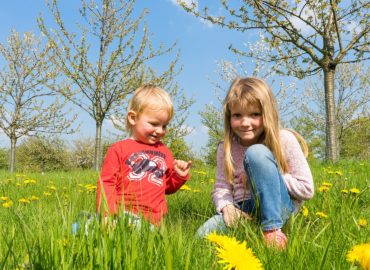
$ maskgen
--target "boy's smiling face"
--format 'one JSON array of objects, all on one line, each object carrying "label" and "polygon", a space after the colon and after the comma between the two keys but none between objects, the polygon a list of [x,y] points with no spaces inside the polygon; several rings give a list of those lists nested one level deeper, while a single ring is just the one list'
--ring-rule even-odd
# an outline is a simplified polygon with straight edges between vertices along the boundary
[{"label": "boy's smiling face", "polygon": [[160,141],[164,136],[166,132],[166,128],[170,120],[168,111],[165,109],[159,109],[145,108],[140,115],[133,111],[128,111],[128,120],[132,127],[132,133],[131,138],[138,141],[142,142],[146,144],[154,144]]}]

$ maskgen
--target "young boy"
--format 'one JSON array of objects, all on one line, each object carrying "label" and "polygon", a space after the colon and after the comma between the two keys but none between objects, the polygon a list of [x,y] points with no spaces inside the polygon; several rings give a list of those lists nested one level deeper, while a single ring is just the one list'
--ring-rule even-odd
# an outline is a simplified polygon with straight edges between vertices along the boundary
[{"label": "young boy", "polygon": [[129,104],[126,124],[130,134],[130,138],[114,143],[109,149],[106,155],[98,182],[96,205],[97,212],[104,211],[105,199],[111,214],[125,213],[137,217],[141,216],[153,224],[158,225],[167,211],[167,206],[165,194],[170,194],[175,192],[189,179],[190,161],[175,160],[170,151],[161,141],[166,132],[166,128],[174,113],[173,104],[168,94],[163,89],[150,85],[137,88]]}]

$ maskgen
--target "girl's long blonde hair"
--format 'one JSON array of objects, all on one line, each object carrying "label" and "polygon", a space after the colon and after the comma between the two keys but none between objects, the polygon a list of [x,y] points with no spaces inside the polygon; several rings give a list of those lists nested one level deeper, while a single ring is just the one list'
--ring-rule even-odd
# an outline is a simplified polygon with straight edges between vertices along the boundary
[{"label": "girl's long blonde hair", "polygon": [[224,111],[224,167],[226,179],[231,184],[234,180],[234,168],[231,150],[232,141],[238,138],[237,137],[232,130],[230,125],[231,109],[237,104],[243,109],[256,104],[261,109],[263,119],[264,131],[259,139],[259,143],[266,145],[272,152],[275,157],[279,169],[282,173],[286,173],[288,171],[288,167],[282,148],[280,141],[280,130],[281,128],[277,106],[275,98],[269,86],[262,80],[257,78],[248,77],[244,78],[236,78],[232,83],[224,101],[223,109]]}]

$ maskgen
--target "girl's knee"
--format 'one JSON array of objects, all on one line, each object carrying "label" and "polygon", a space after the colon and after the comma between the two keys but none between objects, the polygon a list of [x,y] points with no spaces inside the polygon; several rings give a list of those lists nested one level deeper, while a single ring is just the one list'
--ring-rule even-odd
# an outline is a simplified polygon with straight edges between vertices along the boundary
[{"label": "girl's knee", "polygon": [[262,163],[266,161],[268,158],[269,160],[273,159],[273,157],[272,153],[269,148],[262,144],[254,144],[247,149],[245,153],[245,162],[248,163],[252,161],[257,163],[262,162]]}]

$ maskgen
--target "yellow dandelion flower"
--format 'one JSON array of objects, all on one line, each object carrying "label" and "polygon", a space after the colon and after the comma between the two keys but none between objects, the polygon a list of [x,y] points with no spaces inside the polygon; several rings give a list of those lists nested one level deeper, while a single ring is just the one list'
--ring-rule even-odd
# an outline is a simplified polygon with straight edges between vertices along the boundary
[{"label": "yellow dandelion flower", "polygon": [[223,269],[231,270],[232,269],[238,270],[249,269],[263,269],[262,263],[260,261],[253,253],[253,252],[250,248],[246,248],[246,242],[244,241],[241,243],[237,241],[234,237],[230,237],[218,235],[215,233],[207,235],[207,239],[211,242],[215,243],[219,247],[216,247],[217,255],[219,259],[218,263],[222,264],[226,264]]},{"label": "yellow dandelion flower", "polygon": [[186,191],[184,190],[191,191],[191,189],[188,185],[184,184],[184,185],[180,187],[180,190]]},{"label": "yellow dandelion flower", "polygon": [[333,184],[328,182],[324,182],[323,181],[322,186],[326,186],[329,187],[333,186]]},{"label": "yellow dandelion flower", "polygon": [[16,183],[16,186],[19,187],[22,185],[20,183]]},{"label": "yellow dandelion flower", "polygon": [[55,190],[53,191],[57,190],[56,186],[52,185],[48,187],[50,188],[48,189]]},{"label": "yellow dandelion flower", "polygon": [[195,193],[200,193],[200,190],[199,189],[195,189],[191,191]]},{"label": "yellow dandelion flower", "polygon": [[302,209],[302,215],[305,217],[307,217],[309,213],[309,211],[307,207],[303,206]]},{"label": "yellow dandelion flower", "polygon": [[316,212],[316,216],[320,218],[327,218],[328,217],[327,214],[326,214],[323,212]]},{"label": "yellow dandelion flower", "polygon": [[30,180],[28,179],[26,179],[22,182],[25,184],[29,184],[30,182]]},{"label": "yellow dandelion flower", "polygon": [[29,205],[30,201],[31,200],[24,198],[22,198],[17,201],[20,203],[28,203]]},{"label": "yellow dandelion flower", "polygon": [[9,199],[9,197],[3,196],[1,196],[0,199],[2,201],[8,201]]},{"label": "yellow dandelion flower", "polygon": [[361,191],[357,188],[352,188],[348,191],[350,191],[350,193],[355,194],[359,194],[360,192]]},{"label": "yellow dandelion flower", "polygon": [[348,189],[345,189],[341,190],[341,193],[346,194],[350,193],[349,192],[349,190]]},{"label": "yellow dandelion flower", "polygon": [[36,180],[32,179],[30,179],[29,182],[33,184],[36,184],[38,182]]},{"label": "yellow dandelion flower", "polygon": [[331,188],[327,186],[320,186],[319,189],[320,192],[325,192],[329,190]]},{"label": "yellow dandelion flower", "polygon": [[39,197],[32,195],[34,196],[31,196],[30,200],[32,201],[36,201],[39,200]]},{"label": "yellow dandelion flower", "polygon": [[364,228],[367,227],[368,223],[366,219],[360,218],[357,223],[358,223],[359,226]]},{"label": "yellow dandelion flower", "polygon": [[10,208],[13,204],[13,202],[9,200],[9,201],[6,202],[1,205],[5,208]]},{"label": "yellow dandelion flower", "polygon": [[68,239],[64,238],[63,239],[59,239],[58,242],[58,243],[64,247],[68,245]]},{"label": "yellow dandelion flower", "polygon": [[347,254],[347,261],[351,262],[355,262],[359,264],[363,269],[368,270],[370,269],[370,243],[365,243],[367,244],[363,244],[355,245]]},{"label": "yellow dandelion flower", "polygon": [[335,171],[335,174],[341,176],[344,174],[340,171]]},{"label": "yellow dandelion flower", "polygon": [[43,195],[46,196],[50,196],[53,195],[49,192],[44,192]]}]

